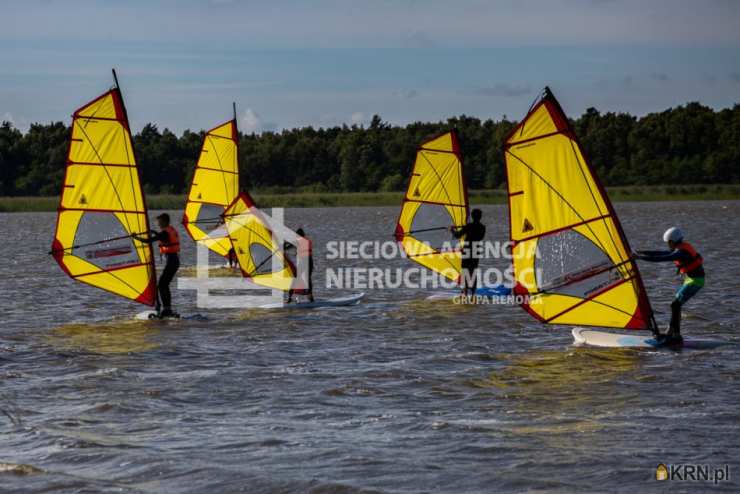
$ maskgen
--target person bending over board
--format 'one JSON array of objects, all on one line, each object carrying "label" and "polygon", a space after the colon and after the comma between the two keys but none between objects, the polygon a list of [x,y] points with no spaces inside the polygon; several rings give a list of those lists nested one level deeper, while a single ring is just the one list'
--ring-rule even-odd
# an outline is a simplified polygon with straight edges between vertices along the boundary
[{"label": "person bending over board", "polygon": [[[156,217],[160,232],[150,231],[148,236],[134,235],[134,238],[142,242],[150,244],[155,242],[159,242],[159,253],[165,257],[165,267],[158,281],[158,288],[160,299],[158,300],[156,310],[160,318],[171,317],[176,317],[171,305],[171,292],[169,286],[176,273],[180,266],[179,255],[180,248],[179,235],[176,229],[170,225],[170,217],[166,212]],[[162,305],[160,312],[160,300]]]},{"label": "person bending over board", "polygon": [[671,305],[671,318],[667,333],[660,336],[666,339],[668,343],[682,343],[683,339],[680,333],[681,309],[684,304],[701,290],[705,283],[705,274],[702,257],[691,244],[685,241],[682,231],[675,227],[671,227],[663,234],[663,239],[668,245],[671,251],[635,251],[635,258],[651,262],[666,262],[673,261],[678,271],[683,277],[683,284],[677,291]]},{"label": "person bending over board", "polygon": [[472,221],[463,226],[459,227],[451,226],[450,230],[455,238],[459,239],[464,237],[461,266],[463,279],[463,287],[462,291],[463,295],[475,295],[477,286],[479,256],[486,230],[485,225],[481,223],[482,213],[481,209],[474,209],[470,212]]},{"label": "person bending over board", "polygon": [[312,278],[314,267],[312,247],[312,241],[306,235],[303,229],[299,228],[295,233],[299,236],[296,257],[296,265],[304,265],[307,261],[308,273],[307,287],[303,288],[303,280],[297,279],[294,281],[298,288],[291,288],[288,292],[288,296],[287,303],[291,303],[293,295],[307,295],[310,302],[314,302]]}]

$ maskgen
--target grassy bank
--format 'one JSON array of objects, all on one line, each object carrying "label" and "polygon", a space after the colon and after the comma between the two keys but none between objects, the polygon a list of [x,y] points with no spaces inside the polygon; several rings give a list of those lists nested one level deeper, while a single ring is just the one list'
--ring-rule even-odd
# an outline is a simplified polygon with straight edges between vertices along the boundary
[{"label": "grassy bank", "polygon": [[[269,191],[256,191],[252,195],[257,203],[263,207],[326,207],[371,206],[399,206],[403,194],[399,192],[351,193],[281,191],[280,193]],[[609,187],[608,192],[614,202],[635,201],[725,200],[740,199],[740,184],[726,185],[649,186]],[[58,197],[0,197],[0,212],[24,212],[55,211],[58,204]],[[479,204],[502,204],[506,202],[506,195],[504,190],[472,190],[470,194],[470,203],[474,205]],[[150,209],[181,209],[185,201],[184,195],[151,195],[147,198]]]}]

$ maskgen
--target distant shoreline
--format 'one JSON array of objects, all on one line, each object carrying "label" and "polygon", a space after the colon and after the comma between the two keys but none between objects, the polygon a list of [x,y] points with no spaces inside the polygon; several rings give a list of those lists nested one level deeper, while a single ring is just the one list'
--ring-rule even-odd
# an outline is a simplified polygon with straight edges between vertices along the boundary
[{"label": "distant shoreline", "polygon": [[[404,192],[294,192],[255,191],[250,193],[259,206],[264,208],[277,207],[356,207],[399,206]],[[676,185],[607,187],[610,199],[615,202],[688,201],[723,200],[740,199],[740,184],[717,185]],[[0,197],[0,212],[42,212],[57,211],[59,197]],[[470,205],[506,204],[506,191],[501,189],[493,190],[470,190],[469,195]],[[186,199],[185,195],[167,194],[147,195],[149,209],[182,209]]]}]

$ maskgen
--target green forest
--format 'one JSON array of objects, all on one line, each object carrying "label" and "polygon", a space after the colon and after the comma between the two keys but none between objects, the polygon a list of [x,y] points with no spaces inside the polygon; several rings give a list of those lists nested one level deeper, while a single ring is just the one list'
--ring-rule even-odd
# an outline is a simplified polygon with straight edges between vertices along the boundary
[{"label": "green forest", "polygon": [[[376,115],[368,126],[347,126],[317,129],[310,127],[240,136],[241,187],[249,190],[319,192],[362,192],[402,190],[413,161],[416,148],[428,136],[453,128],[459,132],[468,187],[472,189],[493,189],[501,187],[505,179],[502,146],[503,139],[516,123],[505,118],[497,121],[461,116],[435,123],[416,122],[403,126],[390,125]],[[571,123],[602,180],[609,186],[681,184],[723,184],[740,183],[740,105],[718,111],[697,103],[688,104],[638,118],[625,113],[601,113],[592,107]],[[60,192],[69,136],[67,123],[33,124],[25,134],[4,121],[0,129],[0,196],[54,196]],[[148,193],[177,194],[186,192],[203,138],[203,131],[185,131],[179,137],[167,129],[159,130],[156,124],[148,124],[133,137],[145,188]]]}]

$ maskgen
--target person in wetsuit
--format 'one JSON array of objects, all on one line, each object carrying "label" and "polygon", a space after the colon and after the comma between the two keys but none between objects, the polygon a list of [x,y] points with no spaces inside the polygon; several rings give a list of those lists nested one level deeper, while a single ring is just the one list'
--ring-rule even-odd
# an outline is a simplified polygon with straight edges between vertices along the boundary
[{"label": "person in wetsuit", "polygon": [[680,229],[673,227],[664,232],[663,240],[669,245],[670,251],[636,251],[635,258],[651,262],[668,262],[673,261],[678,271],[683,277],[683,284],[677,291],[671,305],[671,317],[667,333],[663,336],[670,343],[680,344],[683,340],[680,333],[681,309],[684,304],[701,290],[705,283],[705,274],[702,257],[693,246],[684,240],[684,236]]},{"label": "person in wetsuit", "polygon": [[460,227],[451,226],[450,230],[455,238],[459,239],[464,237],[464,241],[462,253],[462,263],[461,263],[463,279],[463,295],[475,295],[477,286],[479,256],[486,230],[485,225],[481,223],[482,213],[481,209],[472,209],[471,216],[472,221]]},{"label": "person in wetsuit", "polygon": [[[295,231],[299,237],[296,255],[296,266],[307,261],[308,273],[307,287],[291,288],[288,292],[288,296],[287,303],[291,303],[293,295],[307,295],[310,302],[314,302],[312,278],[314,267],[312,246],[312,242],[306,235],[303,229],[300,228]],[[296,281],[302,287],[301,279]]]},{"label": "person in wetsuit", "polygon": [[176,229],[170,225],[170,217],[166,212],[156,217],[160,232],[150,231],[147,236],[139,235],[133,237],[142,242],[150,244],[155,242],[159,242],[159,254],[165,257],[165,267],[158,281],[158,288],[160,299],[157,303],[157,311],[160,318],[178,316],[172,311],[170,284],[180,266],[179,254],[180,248],[179,235]]}]

